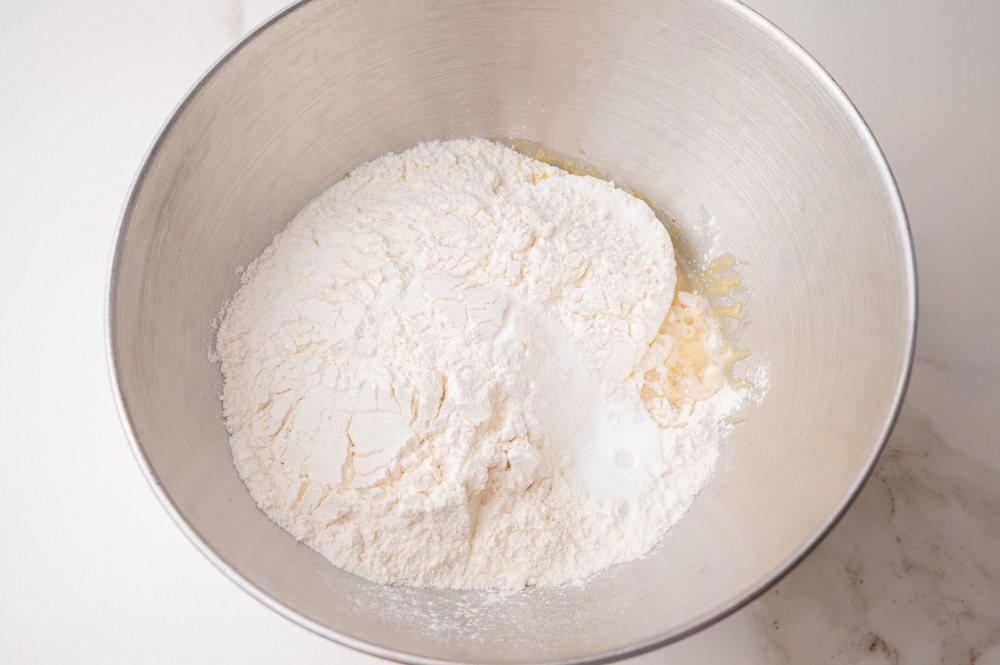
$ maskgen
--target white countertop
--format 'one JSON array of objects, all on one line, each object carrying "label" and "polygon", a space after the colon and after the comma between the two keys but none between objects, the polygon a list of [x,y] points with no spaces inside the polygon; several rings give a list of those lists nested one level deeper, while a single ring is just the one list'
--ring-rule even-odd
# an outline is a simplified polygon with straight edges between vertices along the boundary
[{"label": "white countertop", "polygon": [[[104,353],[103,303],[106,272],[118,216],[133,174],[160,126],[191,85],[237,39],[283,6],[283,0],[106,0],[92,3],[9,1],[0,12],[0,205],[4,221],[0,250],[1,338],[0,381],[5,456],[0,468],[0,565],[0,661],[12,663],[381,663],[316,636],[263,607],[217,571],[182,534],[153,495],[134,460],[114,407]],[[957,663],[1000,665],[1000,350],[995,331],[1000,327],[1000,199],[996,192],[1000,163],[1000,52],[1000,4],[984,1],[755,0],[749,3],[807,48],[844,88],[871,126],[894,170],[910,215],[919,271],[920,311],[916,365],[900,419],[876,472],[844,519],[807,560],[769,592],[733,616],[686,640],[634,660],[645,663]]]}]

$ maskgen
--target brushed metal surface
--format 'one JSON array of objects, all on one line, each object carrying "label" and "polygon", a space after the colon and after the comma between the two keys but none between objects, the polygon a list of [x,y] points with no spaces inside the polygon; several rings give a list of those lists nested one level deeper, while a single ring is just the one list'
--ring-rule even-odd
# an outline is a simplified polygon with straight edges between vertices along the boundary
[{"label": "brushed metal surface", "polygon": [[[916,289],[911,243],[902,203],[878,146],[845,96],[813,61],[780,32],[742,5],[726,0],[599,2],[314,0],[296,5],[244,40],[199,82],[165,126],[138,174],[123,214],[109,281],[108,346],[120,409],[141,466],[177,523],[221,570],[274,609],[322,635],[371,653],[411,662],[575,662],[609,660],[663,645],[717,620],[761,592],[804,556],[836,521],[867,477],[890,430],[908,376],[914,336]],[[251,262],[304,204],[362,161],[430,139],[470,136],[524,138],[585,161],[645,196],[680,227],[691,252],[698,257],[714,243],[705,221],[715,218],[721,248],[740,258],[751,324],[736,331],[738,345],[752,351],[741,372],[769,371],[769,390],[726,444],[715,475],[688,513],[650,557],[603,572],[581,588],[533,589],[496,604],[486,593],[383,588],[342,572],[280,530],[256,507],[232,466],[220,409],[220,370],[207,359],[216,315],[240,283],[237,268]]]}]

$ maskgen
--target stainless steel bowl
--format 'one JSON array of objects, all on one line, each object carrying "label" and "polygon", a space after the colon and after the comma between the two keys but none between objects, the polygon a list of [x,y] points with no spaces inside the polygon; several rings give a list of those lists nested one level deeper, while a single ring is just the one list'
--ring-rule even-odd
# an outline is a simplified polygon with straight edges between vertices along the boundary
[{"label": "stainless steel bowl", "polygon": [[[732,0],[641,0],[627,3],[405,0],[401,2],[316,0],[292,6],[244,40],[198,83],[164,127],[139,172],[124,210],[109,282],[109,352],[122,415],[141,466],[175,521],[223,572],[276,611],[326,637],[374,654],[410,662],[595,662],[639,653],[688,635],[747,603],[795,565],[835,523],[868,476],[888,434],[903,395],[912,353],[916,299],[912,250],[902,202],[879,148],[852,104],[810,57],[762,18]],[[233,468],[220,409],[220,371],[207,359],[218,311],[239,285],[238,267],[251,262],[304,204],[362,161],[430,139],[472,136],[523,138],[584,161],[645,196],[678,224],[693,256],[720,248],[740,258],[751,323],[735,331],[738,345],[752,351],[743,372],[768,371],[770,385],[763,399],[725,445],[716,473],[688,514],[648,558],[612,568],[579,588],[531,589],[500,602],[483,593],[381,587],[341,571],[279,529],[257,508]]]}]

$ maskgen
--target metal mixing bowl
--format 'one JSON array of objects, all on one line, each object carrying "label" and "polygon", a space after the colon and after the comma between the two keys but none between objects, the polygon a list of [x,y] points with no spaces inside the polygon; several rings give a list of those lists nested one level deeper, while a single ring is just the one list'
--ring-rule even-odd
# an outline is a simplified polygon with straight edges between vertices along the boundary
[{"label": "metal mixing bowl", "polygon": [[[865,481],[887,437],[902,397],[912,356],[916,299],[912,250],[902,202],[878,146],[849,100],[810,57],[765,20],[732,0],[644,0],[626,3],[405,0],[401,2],[314,0],[291,7],[245,39],[198,83],[166,124],[139,172],[125,207],[109,281],[109,352],[122,415],[142,468],[177,523],[222,571],[271,608],[324,636],[374,654],[411,662],[590,662],[631,655],[683,637],[732,612],[768,587],[800,560],[834,524]],[[431,139],[475,136],[523,138],[584,161],[646,197],[678,225],[693,257],[720,248],[740,258],[750,323],[734,330],[737,346],[753,351],[740,371],[769,373],[769,389],[726,443],[714,476],[684,518],[649,557],[605,571],[580,587],[531,589],[500,602],[485,593],[381,587],[341,571],[282,531],[257,508],[233,467],[220,408],[221,371],[207,359],[219,309],[240,284],[236,268],[252,261],[301,207],[360,162]]]}]

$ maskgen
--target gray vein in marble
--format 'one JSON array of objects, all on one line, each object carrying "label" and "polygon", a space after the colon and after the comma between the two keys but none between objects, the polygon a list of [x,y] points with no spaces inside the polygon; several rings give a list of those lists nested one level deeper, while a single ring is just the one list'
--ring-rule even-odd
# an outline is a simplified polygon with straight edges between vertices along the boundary
[{"label": "gray vein in marble", "polygon": [[243,35],[247,28],[244,24],[245,14],[245,0],[232,0],[228,13],[228,28],[229,36],[235,41],[239,40]]},{"label": "gray vein in marble", "polygon": [[761,646],[772,664],[840,663],[1000,665],[1000,480],[997,473],[964,454],[947,447],[922,412],[905,405],[897,427],[871,479],[839,525],[799,567],[751,607],[760,631]]},{"label": "gray vein in marble", "polygon": [[921,412],[935,429],[942,434],[943,444],[973,456],[977,461],[991,466],[995,471],[1000,472],[1000,414],[1000,361],[984,362],[973,365],[963,364],[918,351],[906,400],[907,404]]}]

